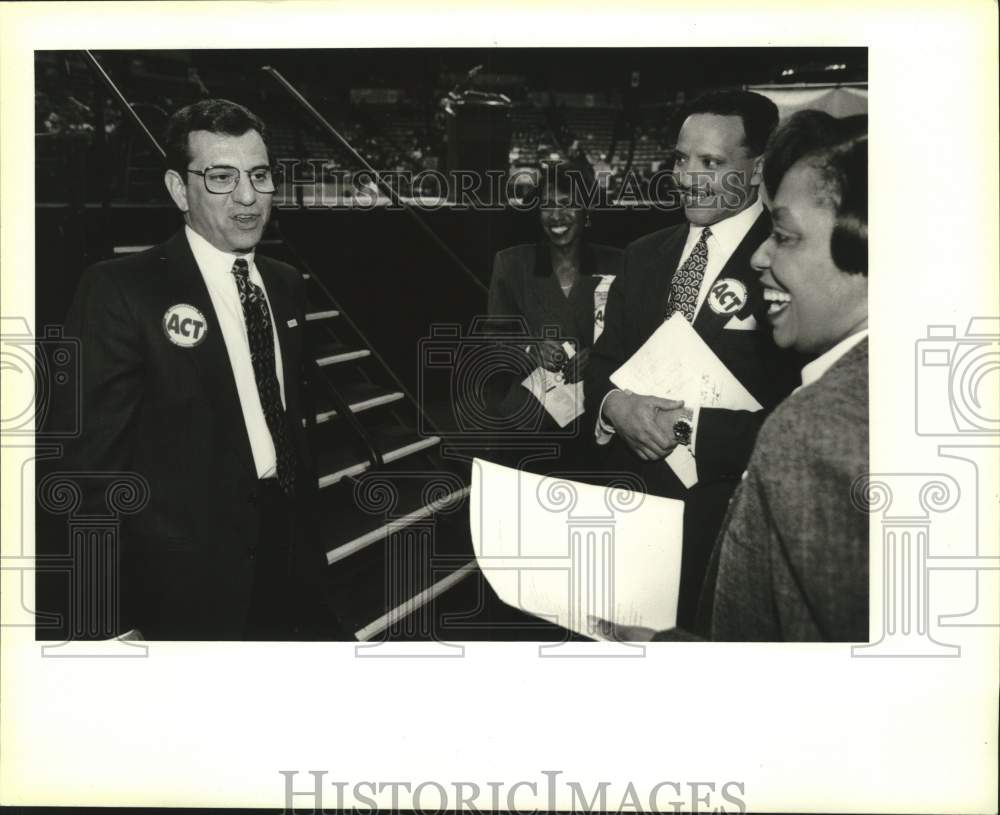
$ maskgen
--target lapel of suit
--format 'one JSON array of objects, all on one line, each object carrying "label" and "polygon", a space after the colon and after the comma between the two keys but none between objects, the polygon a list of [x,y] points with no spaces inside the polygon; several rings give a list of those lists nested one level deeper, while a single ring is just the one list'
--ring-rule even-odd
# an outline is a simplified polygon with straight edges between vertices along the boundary
[{"label": "lapel of suit", "polygon": [[746,299],[739,311],[728,313],[718,313],[711,307],[712,289],[696,316],[693,327],[708,345],[712,344],[726,323],[735,316],[744,319],[755,312],[763,297],[759,273],[750,267],[750,258],[765,239],[771,228],[771,220],[766,208],[750,228],[725,265],[712,285],[713,289],[725,279],[733,279],[746,286]]},{"label": "lapel of suit", "polygon": [[207,398],[205,402],[225,420],[221,425],[236,435],[238,441],[243,443],[251,467],[253,467],[252,451],[233,372],[217,315],[207,288],[183,230],[164,244],[160,258],[171,295],[178,298],[177,302],[189,303],[205,315],[209,325],[203,343],[186,356],[196,368]]},{"label": "lapel of suit", "polygon": [[255,263],[263,281],[276,330],[282,357],[282,367],[284,390],[287,403],[294,384],[297,361],[293,359],[291,351],[292,347],[288,320],[295,315],[294,305],[277,271],[270,263],[268,258],[256,254]]}]

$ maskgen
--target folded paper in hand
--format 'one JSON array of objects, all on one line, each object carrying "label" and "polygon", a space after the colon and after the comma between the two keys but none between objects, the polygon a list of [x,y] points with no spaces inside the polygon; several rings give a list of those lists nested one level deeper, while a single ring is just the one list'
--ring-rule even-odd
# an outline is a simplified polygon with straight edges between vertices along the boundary
[{"label": "folded paper in hand", "polygon": [[[612,374],[611,381],[616,387],[639,394],[684,401],[686,407],[706,407],[755,412],[762,409],[761,405],[718,358],[682,314],[674,312],[629,360]],[[688,447],[678,446],[666,459],[686,487],[692,486],[697,480],[693,457]]]},{"label": "folded paper in hand", "polygon": [[[561,372],[550,372],[540,365],[522,381],[521,385],[530,391],[562,429],[584,412],[583,380],[570,384],[565,382]],[[572,359],[575,354],[574,348],[568,343],[563,342],[563,349],[568,359]]]},{"label": "folded paper in hand", "polygon": [[660,630],[675,627],[682,551],[683,502],[619,488],[607,488],[550,476],[544,477],[477,459],[473,462],[470,501],[470,533],[479,568],[502,602],[594,639],[608,638],[594,623],[594,618],[615,624]]}]

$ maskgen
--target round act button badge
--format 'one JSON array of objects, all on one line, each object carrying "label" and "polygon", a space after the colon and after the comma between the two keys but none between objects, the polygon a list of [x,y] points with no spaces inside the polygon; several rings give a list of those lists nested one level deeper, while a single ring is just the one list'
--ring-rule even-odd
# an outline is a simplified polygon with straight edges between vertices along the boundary
[{"label": "round act button badge", "polygon": [[743,282],[732,278],[722,278],[714,283],[711,287],[708,299],[709,306],[716,314],[729,315],[736,313],[747,303],[747,288]]},{"label": "round act button badge", "polygon": [[204,341],[208,330],[207,322],[201,312],[196,308],[188,304],[175,304],[167,309],[163,317],[162,323],[163,329],[168,339],[177,346],[188,348],[196,347]]}]

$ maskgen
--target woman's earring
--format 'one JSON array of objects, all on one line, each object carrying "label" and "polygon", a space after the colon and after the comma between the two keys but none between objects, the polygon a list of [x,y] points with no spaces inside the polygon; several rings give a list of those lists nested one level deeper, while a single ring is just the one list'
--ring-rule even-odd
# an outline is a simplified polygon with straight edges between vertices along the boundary
[{"label": "woman's earring", "polygon": [[585,216],[584,228],[587,228],[591,226],[590,214],[588,211]]}]

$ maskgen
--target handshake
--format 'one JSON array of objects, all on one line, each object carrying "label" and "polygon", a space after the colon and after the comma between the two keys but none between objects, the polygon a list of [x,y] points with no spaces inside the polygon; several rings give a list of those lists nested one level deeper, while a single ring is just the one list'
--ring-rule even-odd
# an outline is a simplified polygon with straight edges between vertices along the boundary
[{"label": "handshake", "polygon": [[684,406],[684,402],[622,391],[613,391],[606,397],[603,407],[602,419],[612,425],[617,433],[641,459],[651,461],[664,459],[678,444],[691,442],[690,433],[690,421],[693,415],[692,411]]}]

